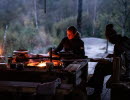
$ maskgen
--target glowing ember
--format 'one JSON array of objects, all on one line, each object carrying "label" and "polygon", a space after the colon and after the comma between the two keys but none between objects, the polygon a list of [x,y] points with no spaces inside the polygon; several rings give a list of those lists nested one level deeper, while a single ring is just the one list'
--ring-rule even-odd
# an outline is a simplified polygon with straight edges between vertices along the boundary
[{"label": "glowing ember", "polygon": [[51,60],[45,60],[40,62],[28,61],[30,62],[26,65],[29,66],[35,66],[41,68],[47,68],[51,66],[62,66],[63,62],[62,62],[58,60],[52,60],[52,62],[49,61]]},{"label": "glowing ember", "polygon": [[54,67],[55,66],[62,66],[63,62],[57,60],[53,60]]},{"label": "glowing ember", "polygon": [[28,66],[35,66],[40,63],[38,62],[31,62],[26,65]]},{"label": "glowing ember", "polygon": [[45,67],[46,66],[46,62],[42,62],[38,64],[37,67]]}]

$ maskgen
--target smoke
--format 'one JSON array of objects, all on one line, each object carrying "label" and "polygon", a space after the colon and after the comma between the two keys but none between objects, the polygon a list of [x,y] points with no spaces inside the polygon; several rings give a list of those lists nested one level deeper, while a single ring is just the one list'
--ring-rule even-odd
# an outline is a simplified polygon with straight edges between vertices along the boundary
[{"label": "smoke", "polygon": [[31,52],[34,53],[38,54],[39,53],[47,53],[49,47],[50,48],[52,45],[51,44],[53,40],[53,38],[46,32],[44,27],[40,27],[38,32],[37,33],[36,38],[35,36],[35,40],[40,40],[36,42],[38,43],[37,44]]}]

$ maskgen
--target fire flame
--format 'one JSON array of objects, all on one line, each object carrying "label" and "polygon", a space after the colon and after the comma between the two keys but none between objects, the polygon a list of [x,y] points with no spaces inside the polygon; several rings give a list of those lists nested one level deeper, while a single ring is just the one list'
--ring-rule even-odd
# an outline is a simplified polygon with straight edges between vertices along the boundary
[{"label": "fire flame", "polygon": [[42,62],[38,64],[37,67],[45,67],[46,66],[46,62]]},{"label": "fire flame", "polygon": [[45,60],[47,61],[35,62],[31,61],[26,65],[29,66],[35,66],[40,68],[44,68],[48,66],[50,65],[48,64],[53,64],[53,66],[62,66],[63,62],[56,60],[52,60],[52,62],[49,61],[51,60]]},{"label": "fire flame", "polygon": [[31,62],[26,65],[28,66],[35,66],[40,62]]},{"label": "fire flame", "polygon": [[0,55],[2,55],[3,51],[1,47],[0,48]]}]

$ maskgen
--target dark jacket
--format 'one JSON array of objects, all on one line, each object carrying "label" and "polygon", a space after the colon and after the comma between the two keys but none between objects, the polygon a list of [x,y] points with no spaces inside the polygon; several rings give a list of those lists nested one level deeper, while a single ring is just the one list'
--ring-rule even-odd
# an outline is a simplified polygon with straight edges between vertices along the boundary
[{"label": "dark jacket", "polygon": [[129,40],[129,38],[125,36],[117,35],[115,35],[115,38],[113,35],[113,40],[115,40],[114,52],[115,56],[122,56],[120,55],[124,52],[128,52],[126,51],[130,50],[130,44],[128,44]]},{"label": "dark jacket", "polygon": [[69,40],[68,37],[65,37],[65,39],[64,37],[58,46],[54,51],[57,52],[61,52],[59,51],[64,50],[64,52],[72,52],[74,54],[81,56],[85,56],[84,47],[84,43],[80,38],[76,38]]}]

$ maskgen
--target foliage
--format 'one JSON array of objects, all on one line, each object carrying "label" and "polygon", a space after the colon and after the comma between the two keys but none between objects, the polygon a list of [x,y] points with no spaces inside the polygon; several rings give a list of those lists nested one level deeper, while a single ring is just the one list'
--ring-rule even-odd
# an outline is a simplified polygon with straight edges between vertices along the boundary
[{"label": "foliage", "polygon": [[[5,26],[7,25],[9,26],[7,30],[6,39],[6,51],[7,55],[8,55],[12,54],[13,50],[19,49],[22,48],[30,50],[30,52],[41,53],[45,53],[46,50],[51,46],[57,46],[61,39],[65,36],[66,36],[66,31],[67,27],[73,25],[77,27],[78,0],[45,0],[47,1],[46,6],[46,13],[44,12],[45,8],[44,4],[44,0],[36,0],[36,11],[35,12],[34,6],[34,2],[35,0],[0,0],[0,46],[4,43],[4,39],[3,39],[5,31]],[[115,26],[115,28],[120,35],[124,30],[125,34],[124,35],[130,36],[130,0],[83,0],[83,6],[81,36],[84,37],[96,37],[105,38],[104,34],[105,30],[105,26],[109,23],[113,23]],[[36,20],[35,17],[35,15],[36,13],[39,28],[37,30],[35,24]],[[124,3],[118,2],[120,1],[126,1],[127,5],[125,9]],[[126,16],[124,13],[126,9],[128,15]],[[123,22],[123,18],[127,18],[127,20]],[[93,34],[93,29],[95,29],[95,34]],[[95,6],[96,7],[96,11],[94,13],[94,11]],[[95,19],[95,24],[94,21],[94,17]]]}]

